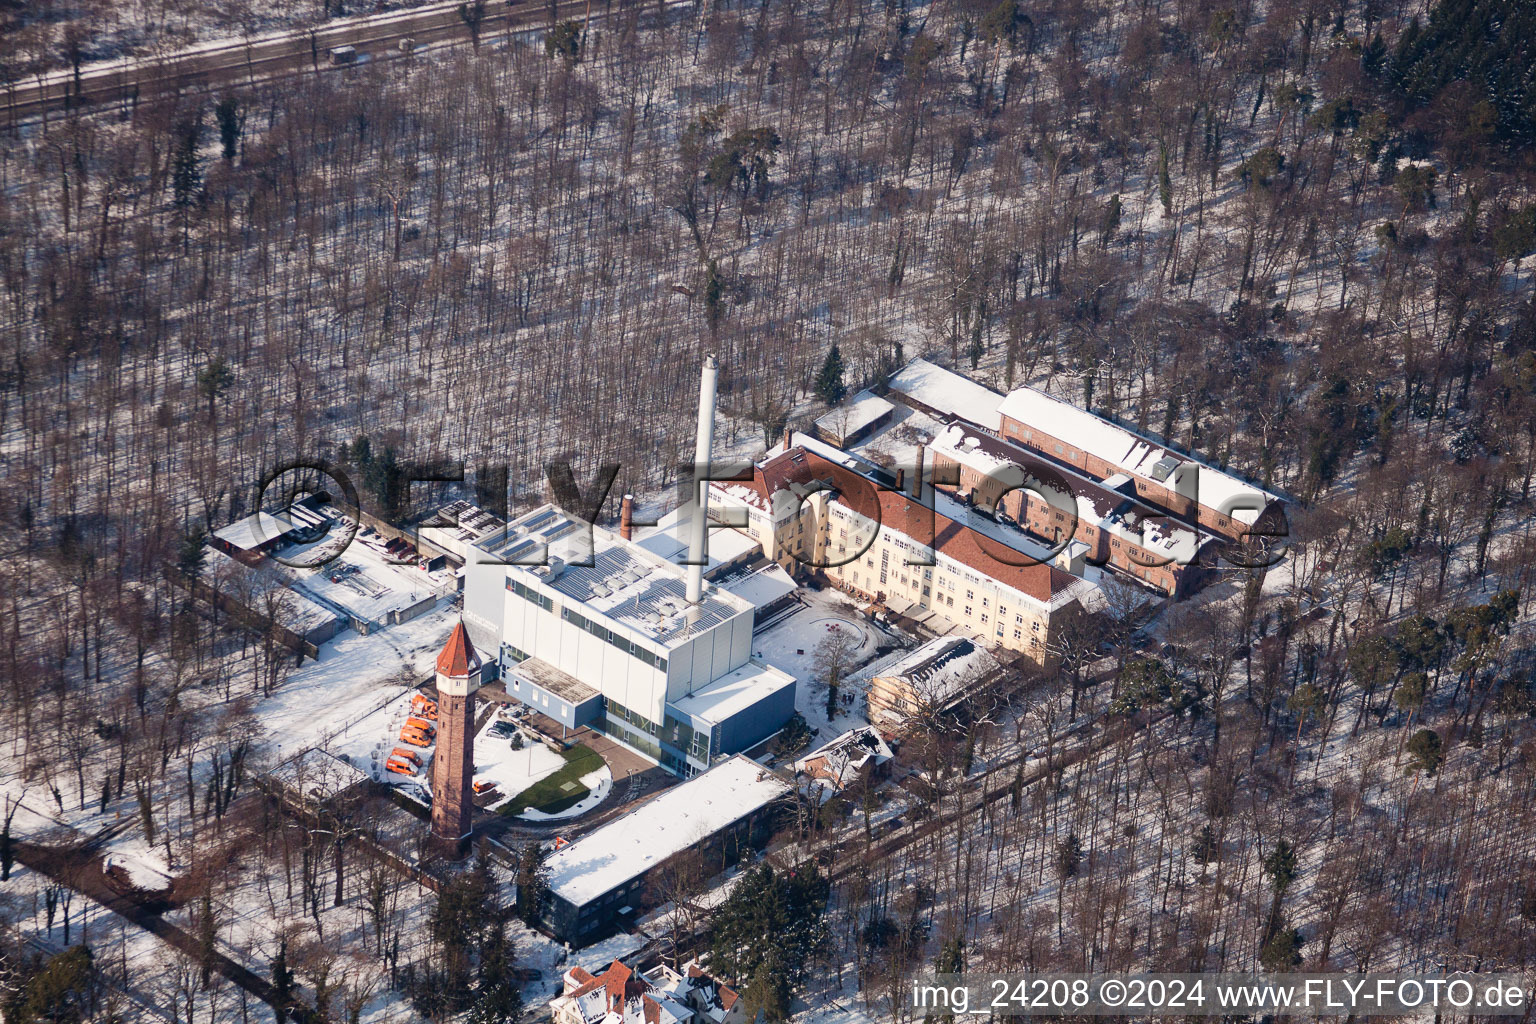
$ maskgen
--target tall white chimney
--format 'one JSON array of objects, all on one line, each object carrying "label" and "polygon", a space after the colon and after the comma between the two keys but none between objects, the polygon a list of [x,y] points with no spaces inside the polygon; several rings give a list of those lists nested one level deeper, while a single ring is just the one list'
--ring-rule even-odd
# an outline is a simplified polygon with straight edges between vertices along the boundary
[{"label": "tall white chimney", "polygon": [[[701,478],[695,480],[697,502],[690,525],[689,558],[686,598],[690,604],[697,604],[702,598],[705,561],[708,497],[708,486]],[[700,394],[695,456],[695,473],[701,477],[711,458],[718,366],[717,357],[711,352],[705,358],[701,374]]]}]

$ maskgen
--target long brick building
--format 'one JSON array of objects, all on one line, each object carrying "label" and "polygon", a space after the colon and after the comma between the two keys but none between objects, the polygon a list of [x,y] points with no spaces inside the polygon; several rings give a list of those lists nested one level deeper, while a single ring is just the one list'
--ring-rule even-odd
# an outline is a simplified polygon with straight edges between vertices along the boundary
[{"label": "long brick building", "polygon": [[935,484],[982,509],[993,511],[1053,547],[1075,540],[1083,544],[1085,562],[1107,566],[1171,596],[1182,596],[1196,589],[1225,539],[1205,529],[1186,524],[1138,496],[1131,478],[1121,472],[1099,481],[1030,451],[957,419],[928,445]]},{"label": "long brick building", "polygon": [[1266,529],[1273,529],[1283,522],[1283,500],[1276,495],[1189,456],[1174,451],[1117,424],[1027,385],[1009,393],[998,407],[1001,437],[1101,482],[1125,476],[1137,497],[1192,524],[1238,540],[1263,519]]}]

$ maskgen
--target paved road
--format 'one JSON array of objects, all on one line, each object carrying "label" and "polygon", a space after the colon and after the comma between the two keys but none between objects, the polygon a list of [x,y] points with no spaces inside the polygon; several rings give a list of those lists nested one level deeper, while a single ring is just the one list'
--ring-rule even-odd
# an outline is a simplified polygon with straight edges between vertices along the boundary
[{"label": "paved road", "polygon": [[[197,86],[260,82],[308,71],[330,70],[329,50],[346,45],[355,46],[359,62],[404,59],[410,50],[436,44],[469,41],[473,35],[456,1],[358,18],[340,19],[312,28],[232,40],[222,40],[168,54],[86,65],[78,78],[68,68],[14,83],[2,96],[8,118],[13,123],[60,109],[126,102]],[[524,0],[487,0],[477,30],[480,40],[491,40],[501,33],[538,28],[550,22],[550,4]],[[624,7],[635,0],[560,0],[555,5],[556,19],[596,17]]]}]

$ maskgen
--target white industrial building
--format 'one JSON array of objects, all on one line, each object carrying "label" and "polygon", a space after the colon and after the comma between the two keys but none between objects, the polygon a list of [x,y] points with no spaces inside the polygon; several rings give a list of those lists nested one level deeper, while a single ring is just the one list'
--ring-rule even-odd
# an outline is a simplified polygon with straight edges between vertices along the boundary
[{"label": "white industrial building", "polygon": [[[703,512],[689,522],[689,565],[673,562],[674,550],[663,551],[591,524],[550,504],[509,522],[506,529],[469,545],[465,570],[464,617],[477,641],[500,653],[497,662],[508,693],[569,727],[590,725],[639,750],[680,776],[697,774],[723,756],[745,750],[775,733],[794,712],[795,678],[751,657],[755,603],[704,580],[705,545]],[[712,423],[713,357],[706,366],[704,394]],[[702,413],[700,446],[707,459],[708,443]]]}]

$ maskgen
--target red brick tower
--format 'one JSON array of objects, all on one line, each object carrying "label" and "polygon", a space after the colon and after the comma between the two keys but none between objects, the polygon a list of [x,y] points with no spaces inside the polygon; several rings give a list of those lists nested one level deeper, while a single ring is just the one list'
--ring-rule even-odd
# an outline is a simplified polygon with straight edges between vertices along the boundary
[{"label": "red brick tower", "polygon": [[445,848],[461,851],[470,832],[473,811],[472,788],[473,764],[474,694],[481,685],[481,662],[461,621],[455,627],[436,662],[436,685],[438,693],[437,744],[432,767],[432,836]]}]

